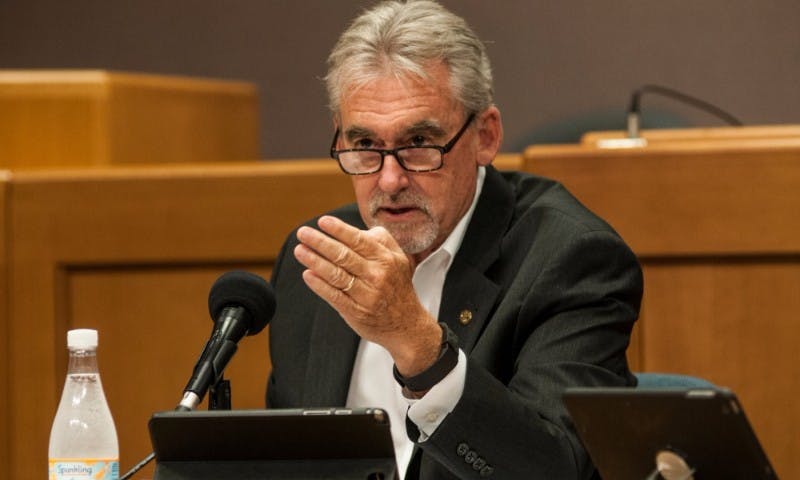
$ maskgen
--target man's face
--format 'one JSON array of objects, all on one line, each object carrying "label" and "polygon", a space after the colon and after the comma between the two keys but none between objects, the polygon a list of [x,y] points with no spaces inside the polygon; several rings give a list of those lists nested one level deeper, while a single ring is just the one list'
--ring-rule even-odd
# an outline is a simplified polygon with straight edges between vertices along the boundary
[{"label": "man's face", "polygon": [[[368,227],[382,226],[388,230],[406,253],[419,262],[442,244],[471,204],[474,195],[478,165],[488,164],[492,159],[477,154],[480,148],[476,120],[467,129],[450,152],[445,154],[442,168],[433,172],[415,173],[404,170],[393,155],[386,156],[381,172],[351,177],[360,214]],[[375,148],[388,149],[417,144],[444,145],[455,135],[467,118],[466,112],[452,97],[447,69],[441,63],[428,68],[429,79],[385,77],[373,81],[342,99],[340,110],[341,134],[336,148]]]}]

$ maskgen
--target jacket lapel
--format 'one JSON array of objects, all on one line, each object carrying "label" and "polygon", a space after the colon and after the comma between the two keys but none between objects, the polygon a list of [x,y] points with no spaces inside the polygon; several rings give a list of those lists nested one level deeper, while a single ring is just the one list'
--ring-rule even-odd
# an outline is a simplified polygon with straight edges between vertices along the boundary
[{"label": "jacket lapel", "polygon": [[447,275],[442,294],[442,301],[439,314],[439,320],[448,324],[459,338],[460,347],[467,353],[471,351],[494,307],[502,287],[486,275],[487,270],[500,256],[501,242],[513,216],[514,206],[513,192],[507,187],[499,172],[489,165],[481,195],[461,246]]}]

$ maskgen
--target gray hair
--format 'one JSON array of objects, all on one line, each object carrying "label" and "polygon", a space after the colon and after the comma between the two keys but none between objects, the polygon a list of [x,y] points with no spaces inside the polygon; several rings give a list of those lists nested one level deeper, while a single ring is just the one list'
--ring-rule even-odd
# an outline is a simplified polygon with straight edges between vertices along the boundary
[{"label": "gray hair", "polygon": [[328,72],[325,78],[330,108],[334,114],[338,114],[343,95],[351,93],[371,81],[386,75],[404,76],[413,75],[427,79],[426,68],[433,61],[442,61],[449,68],[451,88],[455,99],[460,102],[468,113],[479,113],[493,104],[492,73],[485,46],[464,20],[432,0],[410,0],[406,2],[390,0],[383,2],[364,12],[344,31],[328,58]]}]

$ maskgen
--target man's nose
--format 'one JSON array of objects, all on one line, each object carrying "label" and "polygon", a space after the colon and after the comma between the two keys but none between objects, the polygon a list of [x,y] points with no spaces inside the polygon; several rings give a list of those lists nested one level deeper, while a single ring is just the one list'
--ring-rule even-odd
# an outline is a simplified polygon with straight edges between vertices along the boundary
[{"label": "man's nose", "polygon": [[400,164],[395,155],[388,154],[384,157],[383,166],[379,174],[379,186],[381,190],[387,193],[392,194],[399,192],[408,186],[408,173]]}]

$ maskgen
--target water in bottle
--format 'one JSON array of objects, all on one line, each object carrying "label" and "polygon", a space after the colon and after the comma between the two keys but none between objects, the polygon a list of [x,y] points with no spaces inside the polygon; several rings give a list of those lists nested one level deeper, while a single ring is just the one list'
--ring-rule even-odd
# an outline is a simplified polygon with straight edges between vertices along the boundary
[{"label": "water in bottle", "polygon": [[76,480],[81,479],[104,480],[117,480],[119,476],[119,462],[118,441],[115,426],[103,390],[99,374],[96,354],[98,342],[97,330],[80,329],[69,331],[67,337],[69,353],[69,365],[62,397],[51,430],[49,448],[49,480]]}]

